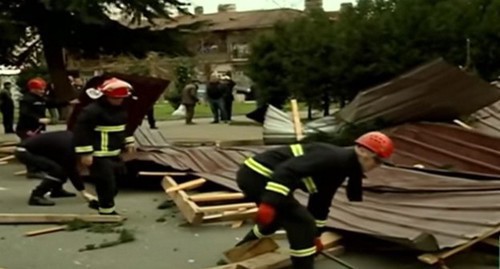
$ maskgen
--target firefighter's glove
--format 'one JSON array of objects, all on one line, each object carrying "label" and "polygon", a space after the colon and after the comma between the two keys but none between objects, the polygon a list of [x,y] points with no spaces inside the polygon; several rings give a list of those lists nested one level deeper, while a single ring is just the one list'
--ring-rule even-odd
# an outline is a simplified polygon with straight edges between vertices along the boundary
[{"label": "firefighter's glove", "polygon": [[89,155],[85,155],[81,156],[81,157],[80,161],[83,166],[86,167],[90,167],[92,165],[93,161],[93,157],[90,153]]},{"label": "firefighter's glove", "polygon": [[316,247],[316,253],[318,254],[320,253],[324,250],[324,246],[322,242],[321,241],[320,237],[316,237],[314,242]]},{"label": "firefighter's glove", "polygon": [[126,153],[131,154],[136,152],[136,147],[134,143],[132,143],[125,146]]},{"label": "firefighter's glove", "polygon": [[256,222],[259,224],[263,225],[267,225],[271,224],[274,220],[276,213],[276,211],[274,207],[270,205],[265,203],[261,203],[259,206],[257,214]]}]

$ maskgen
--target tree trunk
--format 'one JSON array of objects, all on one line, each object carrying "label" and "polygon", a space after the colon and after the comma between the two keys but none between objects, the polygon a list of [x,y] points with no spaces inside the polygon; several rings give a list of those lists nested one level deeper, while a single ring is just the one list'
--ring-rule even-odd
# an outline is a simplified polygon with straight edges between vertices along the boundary
[{"label": "tree trunk", "polygon": [[60,101],[68,101],[77,97],[76,93],[70,83],[64,60],[63,47],[61,43],[50,31],[57,31],[55,28],[51,30],[49,25],[44,25],[39,27],[38,27],[44,50],[45,57],[51,80],[54,86],[54,91],[56,99]]},{"label": "tree trunk", "polygon": [[307,115],[308,119],[308,120],[312,120],[312,105],[310,104],[308,104],[308,117]]},{"label": "tree trunk", "polygon": [[325,91],[323,95],[323,109],[324,115],[325,117],[330,115],[330,97],[328,93],[328,92]]}]

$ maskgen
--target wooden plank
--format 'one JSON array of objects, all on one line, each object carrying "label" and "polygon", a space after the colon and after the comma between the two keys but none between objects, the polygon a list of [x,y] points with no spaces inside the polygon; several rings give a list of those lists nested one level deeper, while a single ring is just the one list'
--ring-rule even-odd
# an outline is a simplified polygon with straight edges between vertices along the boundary
[{"label": "wooden plank", "polygon": [[263,238],[261,239],[245,243],[241,245],[228,250],[223,253],[225,260],[229,263],[237,263],[260,255],[265,253],[272,252],[278,249],[279,245],[273,240],[269,238]]},{"label": "wooden plank", "polygon": [[442,262],[447,258],[456,254],[469,248],[475,244],[484,240],[500,232],[500,226],[497,227],[474,239],[462,245],[457,247],[450,250],[439,253],[435,253],[431,254],[432,253],[423,254],[418,257],[419,260],[425,263],[432,265]]},{"label": "wooden plank", "polygon": [[21,170],[23,171],[18,171],[13,174],[16,176],[26,175],[27,173],[27,171],[25,170]]},{"label": "wooden plank", "polygon": [[5,165],[9,163],[5,161],[4,161],[2,161],[1,160],[0,165]]},{"label": "wooden plank", "polygon": [[199,179],[198,179],[186,182],[169,188],[165,190],[167,194],[174,192],[182,190],[186,190],[195,188],[199,187],[205,183],[206,181],[207,180],[201,178]]},{"label": "wooden plank", "polygon": [[7,147],[1,147],[0,149],[0,153],[9,154],[13,154],[15,152],[16,148],[15,146],[9,146]]},{"label": "wooden plank", "polygon": [[184,176],[189,174],[190,173],[182,172],[154,172],[142,171],[137,175],[142,176],[178,176]]},{"label": "wooden plank", "polygon": [[49,228],[42,229],[26,232],[24,235],[28,237],[34,236],[51,233],[61,231],[63,231],[67,229],[67,226],[65,225],[61,225],[63,226],[57,226]]},{"label": "wooden plank", "polygon": [[231,226],[232,229],[236,229],[241,227],[244,223],[246,221],[242,220],[236,220],[238,221],[234,221]]},{"label": "wooden plank", "polygon": [[254,218],[256,214],[258,209],[257,208],[253,208],[239,213],[232,213],[226,214],[222,213],[211,215],[210,215],[203,217],[203,222],[207,223],[216,222],[232,221],[239,220],[243,220],[250,219]]},{"label": "wooden plank", "polygon": [[241,193],[228,193],[226,194],[203,194],[191,195],[190,197],[191,201],[196,202],[194,203],[203,202],[224,201],[243,199],[245,194]]},{"label": "wooden plank", "polygon": [[15,159],[15,156],[14,155],[10,155],[5,157],[0,158],[0,162],[4,162]]},{"label": "wooden plank", "polygon": [[5,214],[1,213],[0,216],[0,224],[18,224],[53,223],[65,223],[70,222],[76,219],[88,222],[103,223],[115,223],[124,221],[126,218],[122,216],[111,216],[92,214]]},{"label": "wooden plank", "polygon": [[198,207],[198,211],[201,212],[211,212],[226,211],[243,208],[247,208],[256,207],[256,204],[254,203],[239,203],[235,204],[231,204],[215,206],[208,206]]},{"label": "wooden plank", "polygon": [[162,186],[167,194],[174,202],[188,222],[195,225],[200,224],[203,220],[204,213],[197,212],[197,205],[190,201],[188,196],[185,192],[181,190],[176,192],[167,193],[166,190],[172,187],[179,186],[170,176],[165,176],[162,182]]},{"label": "wooden plank", "polygon": [[299,110],[297,101],[296,99],[292,99],[291,102],[292,116],[294,127],[296,138],[297,142],[298,141],[302,140],[304,136],[303,133],[302,123],[301,123]]}]

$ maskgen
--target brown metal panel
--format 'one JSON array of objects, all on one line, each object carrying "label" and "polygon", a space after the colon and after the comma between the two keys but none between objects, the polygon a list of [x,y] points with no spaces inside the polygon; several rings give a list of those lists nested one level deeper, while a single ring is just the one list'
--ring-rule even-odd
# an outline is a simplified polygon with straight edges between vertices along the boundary
[{"label": "brown metal panel", "polygon": [[[403,242],[415,248],[426,251],[433,251],[441,248],[457,246],[489,230],[500,223],[500,181],[477,181],[441,176],[405,169],[385,167],[369,173],[364,185],[364,201],[360,203],[347,202],[344,186],[339,190],[332,204],[327,226]],[[237,170],[245,158],[272,147],[260,146],[256,147],[237,147],[229,149],[220,149],[212,147],[194,148],[169,148],[153,151],[137,153],[136,159],[153,161],[177,170],[192,170],[199,176],[231,189],[239,190],[234,179]],[[299,191],[296,194],[297,199],[305,205],[307,201],[307,195]]]}]

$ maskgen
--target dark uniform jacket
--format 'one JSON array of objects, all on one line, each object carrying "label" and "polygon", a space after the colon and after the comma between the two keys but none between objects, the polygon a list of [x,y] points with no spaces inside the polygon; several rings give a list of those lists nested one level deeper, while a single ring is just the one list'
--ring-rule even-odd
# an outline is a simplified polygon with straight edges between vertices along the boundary
[{"label": "dark uniform jacket", "polygon": [[330,144],[322,143],[312,143],[310,144],[295,144],[285,147],[281,147],[264,152],[246,160],[245,165],[268,179],[262,199],[262,203],[269,203],[277,206],[286,198],[292,196],[295,189],[300,189],[310,194],[308,204],[308,209],[315,218],[319,227],[324,226],[328,215],[332,200],[337,190],[348,177],[347,196],[350,201],[362,201],[362,185],[363,171],[353,147],[349,148],[338,147]]},{"label": "dark uniform jacket", "polygon": [[26,131],[45,130],[45,125],[38,122],[41,118],[45,118],[45,112],[48,107],[53,108],[68,105],[70,102],[64,102],[58,103],[43,96],[39,96],[30,92],[26,92],[22,97],[19,103],[20,106],[18,123],[16,127],[18,131]]},{"label": "dark uniform jacket", "polygon": [[114,157],[119,156],[122,150],[126,144],[134,143],[134,137],[130,134],[126,134],[126,126],[128,117],[126,109],[122,106],[112,106],[105,98],[101,98],[85,107],[80,113],[78,117],[73,131],[75,136],[75,149],[76,153],[82,155],[91,154],[95,157]]},{"label": "dark uniform jacket", "polygon": [[84,190],[84,186],[77,169],[76,156],[74,146],[73,134],[69,131],[57,131],[55,132],[50,132],[31,137],[21,142],[18,146],[18,148],[23,148],[32,154],[44,157],[53,161],[62,167],[72,183],[77,190],[80,191]]}]

